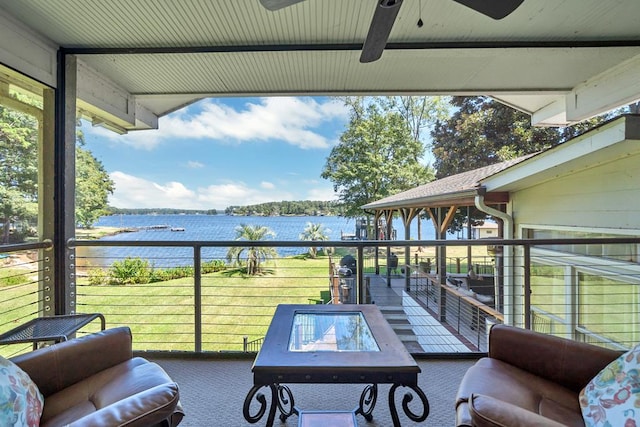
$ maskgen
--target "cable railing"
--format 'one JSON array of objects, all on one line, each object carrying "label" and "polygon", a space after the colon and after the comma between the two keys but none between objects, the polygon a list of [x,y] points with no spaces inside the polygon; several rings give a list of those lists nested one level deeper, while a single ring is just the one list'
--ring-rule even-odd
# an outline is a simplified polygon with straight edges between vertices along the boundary
[{"label": "cable railing", "polygon": [[[0,307],[0,333],[11,329],[16,326],[43,315],[44,296],[43,291],[47,286],[51,286],[48,273],[42,265],[45,257],[49,256],[46,250],[52,247],[51,242],[41,242],[39,243],[15,244],[0,246],[0,299],[2,303]],[[8,357],[32,348],[28,343],[14,346],[0,346],[0,355]]]},{"label": "cable railing", "polygon": [[[134,331],[136,350],[194,352],[257,352],[277,304],[376,303],[411,353],[455,354],[487,352],[487,331],[494,323],[504,323],[613,348],[628,348],[640,340],[640,259],[638,255],[640,238],[618,239],[570,239],[467,241],[346,241],[316,242],[319,248],[318,257],[311,257],[307,249],[311,242],[273,241],[75,241],[77,278],[76,305],[78,312],[100,312],[106,317],[108,327],[127,325]],[[27,316],[13,316],[11,311],[1,313],[0,320],[3,329],[8,329],[11,322],[19,322],[38,315],[37,304]],[[2,301],[13,301],[10,288],[3,286],[0,291]],[[347,256],[356,262],[350,269],[340,268]],[[442,262],[435,254],[444,246],[448,255]],[[239,253],[241,262],[236,264],[225,255]],[[487,249],[501,248],[493,257],[487,257]],[[45,284],[40,282],[31,285],[31,292],[37,289]]]}]

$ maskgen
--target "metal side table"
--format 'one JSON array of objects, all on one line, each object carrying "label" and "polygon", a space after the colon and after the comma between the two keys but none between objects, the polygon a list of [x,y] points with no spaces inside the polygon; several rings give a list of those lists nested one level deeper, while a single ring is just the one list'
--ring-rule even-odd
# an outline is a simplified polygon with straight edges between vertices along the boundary
[{"label": "metal side table", "polygon": [[68,340],[69,337],[86,325],[99,318],[101,322],[101,330],[105,330],[105,317],[100,313],[91,313],[89,314],[84,314],[64,315],[48,317],[41,317],[33,319],[0,335],[0,344],[33,343],[33,349],[36,350],[38,342],[53,341],[57,343]]}]

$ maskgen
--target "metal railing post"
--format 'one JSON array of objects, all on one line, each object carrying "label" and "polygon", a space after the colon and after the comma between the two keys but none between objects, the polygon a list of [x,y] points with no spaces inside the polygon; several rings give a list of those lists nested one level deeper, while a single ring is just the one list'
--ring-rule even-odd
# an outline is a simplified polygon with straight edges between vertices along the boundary
[{"label": "metal railing post", "polygon": [[460,333],[461,313],[461,303],[462,301],[460,297],[457,298],[458,303],[457,321],[456,331],[459,333]]},{"label": "metal railing post", "polygon": [[194,323],[195,321],[194,333],[195,351],[198,353],[202,352],[202,291],[201,284],[202,286],[201,267],[201,245],[193,245],[194,255]]},{"label": "metal railing post", "polygon": [[363,268],[364,270],[364,253],[363,246],[359,245],[357,248],[357,273],[356,278],[358,291],[356,301],[359,304],[364,304],[366,300],[365,296],[364,275]]},{"label": "metal railing post", "polygon": [[524,313],[525,329],[531,329],[531,272],[530,245],[527,244],[523,245],[524,253],[523,259],[524,265],[524,270],[523,274],[524,282]]},{"label": "metal railing post", "polygon": [[479,306],[475,306],[476,311],[476,315],[477,343],[476,347],[480,350],[481,340],[480,321],[481,311]]}]

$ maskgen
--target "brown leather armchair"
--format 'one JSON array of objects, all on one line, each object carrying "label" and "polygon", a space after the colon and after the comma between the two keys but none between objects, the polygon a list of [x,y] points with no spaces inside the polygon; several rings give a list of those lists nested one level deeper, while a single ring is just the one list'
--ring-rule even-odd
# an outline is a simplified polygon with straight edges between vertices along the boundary
[{"label": "brown leather armchair", "polygon": [[621,352],[504,325],[494,325],[490,331],[488,357],[481,359],[467,371],[459,387],[456,399],[456,427],[478,426],[584,426],[578,399],[579,391],[607,365],[619,356]]},{"label": "brown leather armchair", "polygon": [[44,396],[45,402],[40,427],[64,426],[160,426],[173,427],[179,424],[184,415],[180,405],[178,387],[160,366],[139,357],[133,357],[131,331],[126,326],[107,330],[40,349],[10,359],[27,372]]}]

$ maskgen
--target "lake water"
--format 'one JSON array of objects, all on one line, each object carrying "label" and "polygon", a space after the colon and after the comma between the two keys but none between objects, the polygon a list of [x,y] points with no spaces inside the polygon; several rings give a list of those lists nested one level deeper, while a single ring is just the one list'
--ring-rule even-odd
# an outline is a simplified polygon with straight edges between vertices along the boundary
[{"label": "lake water", "polygon": [[[140,230],[106,237],[100,240],[121,241],[215,241],[234,240],[236,236],[235,228],[242,224],[265,226],[271,229],[276,235],[269,240],[299,241],[302,233],[309,222],[322,224],[330,240],[341,240],[341,233],[355,234],[355,219],[330,216],[306,216],[272,217],[214,215],[114,215],[100,218],[96,225]],[[109,265],[115,260],[130,256],[149,259],[157,266],[192,265],[193,251],[189,248],[147,247],[108,247],[94,248],[80,247],[78,250],[79,264],[82,258],[90,257],[93,265]],[[227,248],[203,248],[203,259],[224,258],[227,252]],[[435,234],[431,221],[422,220],[422,239],[426,240],[435,239]],[[306,252],[306,248],[277,248],[279,256],[288,256]],[[393,221],[399,239],[404,237],[404,228],[400,219]],[[417,238],[417,221],[413,220],[411,236]],[[170,231],[173,229],[184,229],[184,231]],[[166,226],[166,228],[152,228],[157,226]]]}]

